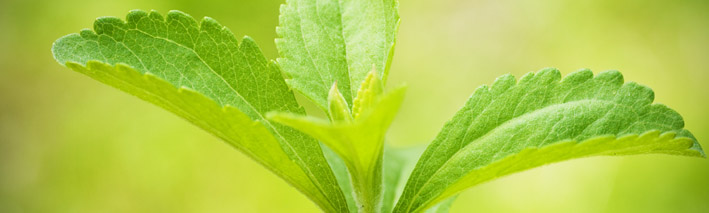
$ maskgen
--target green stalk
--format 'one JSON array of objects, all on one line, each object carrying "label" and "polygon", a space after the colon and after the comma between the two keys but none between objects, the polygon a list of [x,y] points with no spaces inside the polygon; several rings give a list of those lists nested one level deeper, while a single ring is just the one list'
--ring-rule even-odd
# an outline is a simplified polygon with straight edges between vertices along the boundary
[{"label": "green stalk", "polygon": [[351,164],[346,165],[351,169],[350,176],[354,194],[354,196],[359,213],[377,213],[381,212],[382,200],[382,155],[381,151],[377,158],[376,164],[372,164],[373,168],[368,168],[365,170],[356,169],[359,167]]}]

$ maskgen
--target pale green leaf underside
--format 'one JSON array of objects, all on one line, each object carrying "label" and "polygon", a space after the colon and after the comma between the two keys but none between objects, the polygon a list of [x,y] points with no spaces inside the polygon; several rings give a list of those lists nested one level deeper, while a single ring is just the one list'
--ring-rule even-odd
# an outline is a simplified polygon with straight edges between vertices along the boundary
[{"label": "pale green leaf underside", "polygon": [[52,49],[58,62],[99,81],[127,92],[169,110],[226,141],[268,168],[305,194],[326,211],[333,212],[346,211],[346,202],[316,140],[288,127],[270,122],[262,115],[270,111],[282,111],[300,114],[304,112],[285,83],[277,66],[267,61],[251,38],[245,38],[240,44],[231,32],[212,19],[206,18],[199,23],[189,16],[178,11],[170,11],[166,18],[155,12],[132,11],[127,17],[125,22],[117,18],[107,17],[97,19],[94,25],[95,32],[85,29],[79,34],[71,34],[57,40]]},{"label": "pale green leaf underside", "polygon": [[603,72],[594,77],[592,71],[584,70],[570,74],[562,80],[559,71],[555,69],[546,69],[539,72],[525,75],[517,83],[513,76],[508,75],[498,78],[491,87],[483,86],[477,89],[462,109],[444,127],[419,160],[396,207],[394,212],[419,212],[476,184],[507,174],[550,163],[580,157],[603,155],[622,155],[652,153],[661,153],[691,156],[705,156],[695,138],[685,129],[681,115],[661,104],[652,104],[655,95],[650,89],[632,82],[624,83],[622,75],[616,71]]},{"label": "pale green leaf underside", "polygon": [[351,105],[359,86],[367,74],[373,67],[380,74],[380,78],[386,80],[395,42],[395,36],[399,20],[397,0],[361,0],[353,1],[331,0],[287,0],[285,4],[281,6],[280,25],[277,29],[279,37],[276,42],[281,57],[277,62],[291,78],[287,80],[289,85],[303,94],[322,108],[326,110],[328,91],[335,81],[347,102]]}]

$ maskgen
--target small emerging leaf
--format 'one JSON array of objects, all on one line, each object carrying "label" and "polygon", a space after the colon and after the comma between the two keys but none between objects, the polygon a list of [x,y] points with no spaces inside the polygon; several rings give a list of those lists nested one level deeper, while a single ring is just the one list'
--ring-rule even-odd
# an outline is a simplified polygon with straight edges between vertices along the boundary
[{"label": "small emerging leaf", "polygon": [[365,80],[360,87],[355,98],[353,106],[352,115],[354,118],[358,118],[362,114],[364,110],[373,108],[376,102],[383,91],[383,87],[382,82],[379,78],[375,69],[373,69],[367,76]]},{"label": "small emerging leaf", "polygon": [[562,80],[559,71],[555,69],[546,69],[539,72],[525,75],[517,83],[511,75],[499,77],[491,87],[483,86],[477,89],[462,109],[444,127],[419,160],[396,207],[394,212],[419,212],[474,185],[508,174],[550,163],[587,156],[659,153],[702,157],[704,153],[690,132],[684,129],[684,123],[680,115],[662,104],[652,104],[655,95],[650,89],[632,82],[624,83],[622,75],[616,71],[603,72],[594,77],[592,71],[584,70],[570,74]]},{"label": "small emerging leaf", "polygon": [[352,116],[349,109],[346,101],[340,92],[337,87],[337,82],[331,88],[328,97],[328,115],[330,116],[331,122],[343,122],[348,123],[352,122]]}]

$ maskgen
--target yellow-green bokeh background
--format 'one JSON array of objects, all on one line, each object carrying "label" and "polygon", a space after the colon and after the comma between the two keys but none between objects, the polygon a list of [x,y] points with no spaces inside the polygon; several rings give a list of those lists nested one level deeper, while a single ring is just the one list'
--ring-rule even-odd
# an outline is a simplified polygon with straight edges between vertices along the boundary
[{"label": "yellow-green bokeh background", "polygon": [[[269,58],[278,57],[274,44],[279,4],[284,0],[160,1],[135,0],[115,1],[78,0],[68,1],[32,0],[1,0],[0,5],[0,212],[314,212],[318,209],[295,190],[229,146],[170,113],[58,65],[51,56],[50,47],[55,38],[93,26],[91,21],[100,16],[123,16],[131,9],[181,10],[196,17],[211,16],[232,30],[238,37],[249,35],[255,39]],[[582,67],[598,72],[609,69],[620,69],[626,78],[654,88],[657,102],[666,104],[684,115],[687,128],[693,132],[705,148],[709,146],[709,0],[651,1],[643,0],[549,1],[401,0],[400,10],[402,18],[396,53],[389,81],[390,85],[405,82],[410,86],[406,101],[389,134],[389,140],[395,147],[428,143],[478,85],[491,83],[500,74],[511,73],[517,76],[546,67],[558,67],[565,75]],[[661,155],[587,158],[542,167],[483,184],[462,194],[453,207],[454,212],[709,212],[709,160]]]}]

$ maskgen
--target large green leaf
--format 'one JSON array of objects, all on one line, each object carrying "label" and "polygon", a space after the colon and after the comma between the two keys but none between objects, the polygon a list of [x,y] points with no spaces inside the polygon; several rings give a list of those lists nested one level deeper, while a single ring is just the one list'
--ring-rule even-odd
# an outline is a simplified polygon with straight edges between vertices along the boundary
[{"label": "large green leaf", "polygon": [[504,175],[546,164],[574,158],[603,155],[624,155],[650,153],[660,153],[691,156],[704,156],[702,149],[689,131],[683,129],[684,122],[678,113],[661,104],[652,104],[655,95],[650,89],[632,82],[624,83],[622,75],[616,71],[603,72],[594,77],[592,71],[584,70],[573,73],[562,80],[559,72],[555,69],[545,69],[535,74],[531,73],[524,76],[516,83],[513,76],[507,75],[498,78],[491,87],[483,86],[477,89],[462,109],[445,126],[419,160],[396,207],[394,212],[419,212],[476,184]]},{"label": "large green leaf", "polygon": [[373,66],[379,73],[379,77],[385,81],[393,53],[396,32],[399,20],[398,9],[398,2],[394,0],[355,0],[351,1],[333,0],[288,0],[281,8],[280,25],[277,29],[280,38],[275,41],[282,58],[278,58],[278,63],[291,78],[286,81],[290,86],[312,100],[323,109],[326,109],[328,93],[331,85],[336,82],[346,101],[351,106],[353,100],[359,87]]},{"label": "large green leaf", "polygon": [[166,19],[156,12],[131,11],[125,21],[111,17],[99,18],[94,24],[94,31],[84,30],[79,34],[71,34],[57,40],[53,47],[53,53],[58,62],[74,70],[162,107],[184,118],[227,142],[265,166],[304,193],[324,210],[330,212],[347,212],[346,201],[322,153],[317,141],[288,127],[272,123],[263,118],[264,113],[271,111],[281,111],[304,115],[304,111],[298,104],[282,78],[279,68],[266,60],[254,42],[247,36],[240,44],[231,32],[211,18],[205,18],[199,23],[189,16],[178,11],[169,12]]}]

